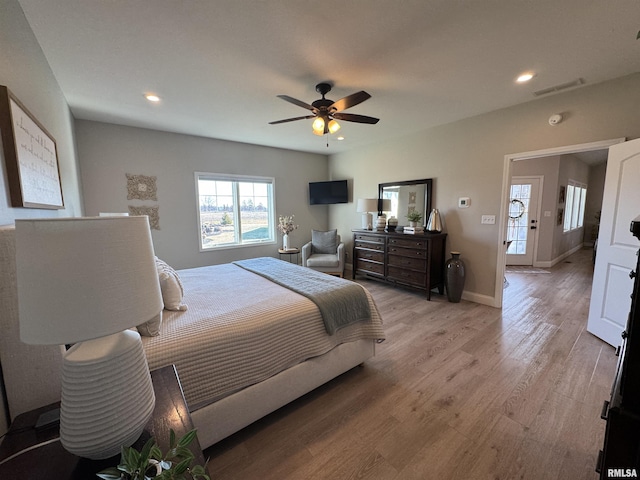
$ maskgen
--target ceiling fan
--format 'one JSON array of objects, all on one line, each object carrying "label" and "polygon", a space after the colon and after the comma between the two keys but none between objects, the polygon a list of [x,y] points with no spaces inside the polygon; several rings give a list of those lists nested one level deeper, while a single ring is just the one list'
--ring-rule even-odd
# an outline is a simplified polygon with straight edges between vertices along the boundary
[{"label": "ceiling fan", "polygon": [[315,101],[310,105],[306,103],[286,95],[278,95],[278,97],[286,101],[304,108],[313,112],[313,115],[308,115],[270,122],[270,124],[277,124],[300,120],[315,118],[312,124],[313,133],[321,136],[328,133],[336,133],[340,128],[340,124],[335,120],[342,120],[352,122],[370,124],[375,124],[380,120],[377,118],[361,115],[346,113],[341,113],[345,110],[361,103],[370,98],[372,96],[363,90],[347,96],[335,102],[325,98],[326,94],[331,91],[332,86],[328,83],[320,83],[316,85],[316,91],[322,95],[322,98]]}]

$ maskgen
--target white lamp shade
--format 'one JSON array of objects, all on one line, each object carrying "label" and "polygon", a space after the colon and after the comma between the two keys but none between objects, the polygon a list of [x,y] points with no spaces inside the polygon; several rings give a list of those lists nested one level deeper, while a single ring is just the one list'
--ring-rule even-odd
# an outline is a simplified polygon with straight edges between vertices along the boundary
[{"label": "white lamp shade", "polygon": [[29,344],[68,344],[113,334],[145,322],[159,313],[163,308],[149,224],[147,216],[111,217],[16,220],[16,254],[20,328],[21,340]]},{"label": "white lamp shade", "polygon": [[366,198],[364,199],[358,199],[357,204],[357,212],[365,213],[368,212],[373,212],[377,211],[378,206],[377,208],[378,198]]}]

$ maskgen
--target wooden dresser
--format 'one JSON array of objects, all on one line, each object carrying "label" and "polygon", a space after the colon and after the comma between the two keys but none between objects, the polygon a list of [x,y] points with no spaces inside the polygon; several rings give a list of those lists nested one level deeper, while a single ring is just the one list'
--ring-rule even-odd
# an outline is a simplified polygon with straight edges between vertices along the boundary
[{"label": "wooden dresser", "polygon": [[440,294],[444,294],[444,272],[446,233],[409,234],[390,232],[383,232],[364,230],[353,230],[353,279],[358,274],[364,275],[390,283],[415,288],[424,291],[429,301],[432,289],[437,288]]}]

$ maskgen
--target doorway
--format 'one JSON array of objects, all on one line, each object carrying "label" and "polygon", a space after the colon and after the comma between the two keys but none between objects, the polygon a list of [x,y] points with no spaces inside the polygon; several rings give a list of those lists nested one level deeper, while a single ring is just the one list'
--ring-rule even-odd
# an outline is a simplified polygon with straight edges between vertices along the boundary
[{"label": "doorway", "polygon": [[534,159],[556,155],[573,154],[598,151],[599,150],[607,149],[612,145],[624,142],[625,138],[614,139],[601,141],[527,152],[505,155],[504,160],[501,204],[498,229],[500,233],[499,238],[496,271],[496,276],[494,298],[494,306],[498,308],[502,308],[503,302],[503,282],[507,260],[507,255],[508,215],[510,202],[511,168],[514,161]]}]

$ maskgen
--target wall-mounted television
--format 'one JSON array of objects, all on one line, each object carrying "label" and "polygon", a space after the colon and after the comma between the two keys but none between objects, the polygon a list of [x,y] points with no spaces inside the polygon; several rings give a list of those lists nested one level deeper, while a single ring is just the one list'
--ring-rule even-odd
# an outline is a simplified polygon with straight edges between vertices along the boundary
[{"label": "wall-mounted television", "polygon": [[309,201],[310,205],[348,203],[348,193],[347,180],[341,180],[337,181],[313,182],[309,182]]}]

